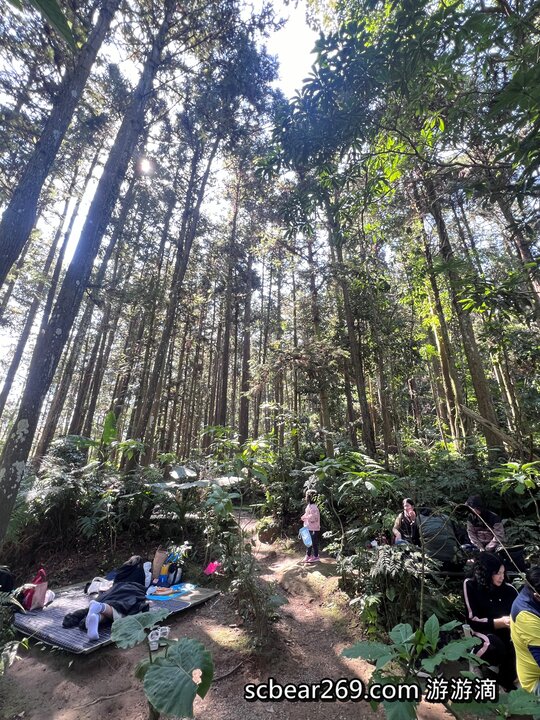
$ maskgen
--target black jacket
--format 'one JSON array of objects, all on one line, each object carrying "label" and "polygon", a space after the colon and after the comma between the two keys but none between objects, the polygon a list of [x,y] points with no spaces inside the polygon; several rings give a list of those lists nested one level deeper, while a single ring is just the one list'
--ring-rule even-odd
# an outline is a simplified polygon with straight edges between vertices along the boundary
[{"label": "black jacket", "polygon": [[[148,610],[149,606],[146,597],[146,591],[145,586],[138,583],[124,582],[120,582],[98,596],[98,601],[108,604],[124,616],[129,615],[133,615]],[[78,626],[85,631],[85,625],[84,622],[89,609],[85,608],[66,615],[63,620],[62,624],[64,628],[69,628]]]},{"label": "black jacket", "polygon": [[479,585],[476,579],[472,578],[464,581],[463,591],[468,621],[474,633],[486,634],[495,632],[494,619],[510,615],[512,604],[518,594],[516,589],[508,583],[504,583],[499,587],[493,586],[488,590]]}]

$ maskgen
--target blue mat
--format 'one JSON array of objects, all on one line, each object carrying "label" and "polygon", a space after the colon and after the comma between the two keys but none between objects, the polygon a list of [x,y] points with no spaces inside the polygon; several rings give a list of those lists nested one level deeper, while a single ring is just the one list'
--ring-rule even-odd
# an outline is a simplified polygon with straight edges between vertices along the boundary
[{"label": "blue mat", "polygon": [[171,586],[169,589],[175,592],[170,594],[165,595],[147,594],[147,597],[149,600],[162,602],[172,600],[177,598],[183,595],[196,589],[197,586],[190,583],[182,583],[175,585]]}]

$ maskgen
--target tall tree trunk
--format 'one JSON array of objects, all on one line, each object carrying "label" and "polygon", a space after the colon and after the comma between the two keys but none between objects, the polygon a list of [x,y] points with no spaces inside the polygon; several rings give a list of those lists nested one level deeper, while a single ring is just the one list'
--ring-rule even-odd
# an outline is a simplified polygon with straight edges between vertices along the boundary
[{"label": "tall tree trunk", "polygon": [[[463,307],[459,301],[460,280],[453,266],[454,255],[441,207],[433,181],[428,177],[424,181],[428,196],[429,209],[435,221],[439,238],[441,254],[447,265],[447,271],[454,309],[458,320],[463,340],[464,349],[480,413],[489,422],[498,428],[498,422],[479,350],[470,315]],[[501,455],[501,443],[499,437],[489,427],[483,426],[483,432],[490,456],[494,460]]]},{"label": "tall tree trunk", "polygon": [[356,413],[354,407],[352,388],[350,377],[350,370],[348,362],[346,360],[343,365],[344,392],[345,392],[347,411],[347,428],[352,448],[356,450],[358,449],[358,440],[356,432]]},{"label": "tall tree trunk", "polygon": [[252,273],[252,263],[253,259],[251,253],[248,256],[248,263],[246,277],[246,283],[244,309],[244,322],[242,346],[241,375],[239,419],[239,441],[241,445],[246,442],[249,436],[249,398],[248,394],[250,387],[251,336],[251,316],[252,284],[253,280]]},{"label": "tall tree trunk", "polygon": [[[274,385],[274,402],[275,406],[273,425],[274,436],[277,440],[279,449],[284,447],[284,422],[283,417],[284,405],[284,373],[282,367],[278,365]],[[277,327],[276,344],[280,350],[283,333],[282,326],[282,265],[281,258],[279,256],[276,283],[276,323]]]},{"label": "tall tree trunk", "polygon": [[93,172],[97,164],[102,148],[101,145],[95,153],[87,173],[84,180],[83,185],[78,195],[76,203],[74,207],[65,233],[60,251],[51,280],[43,313],[41,323],[41,330],[44,331],[50,315],[57,289],[58,284],[68,243],[70,239],[74,224],[77,218],[83,198],[92,178]]},{"label": "tall tree trunk", "polygon": [[[34,291],[34,296],[26,317],[22,331],[18,341],[0,393],[0,417],[2,414],[8,397],[33,325],[41,303],[43,291],[45,287],[45,279],[39,281]],[[47,276],[55,257],[63,226],[66,220],[71,194],[75,185],[77,174],[77,167],[68,190],[60,220],[42,271],[43,277]],[[57,261],[57,267],[61,262],[66,241],[64,238],[64,244],[60,252],[60,256]]]},{"label": "tall tree trunk", "polygon": [[371,458],[376,456],[375,434],[370,412],[366,389],[366,384],[360,345],[356,332],[346,276],[343,271],[344,265],[342,248],[340,242],[334,239],[334,246],[338,263],[336,275],[336,280],[342,292],[343,302],[347,332],[355,381],[360,407],[362,423],[362,437],[367,453]]},{"label": "tall tree trunk", "polygon": [[448,423],[452,440],[458,450],[462,441],[468,434],[468,425],[460,410],[461,405],[465,404],[465,399],[452,352],[449,333],[431,257],[431,251],[428,240],[424,235],[424,251],[426,259],[429,280],[431,287],[431,298],[428,293],[430,305],[434,303],[431,312],[437,321],[433,328],[433,336],[438,352],[442,372],[442,376],[445,393]]},{"label": "tall tree trunk", "polygon": [[[313,243],[311,237],[307,237],[308,264],[310,295],[311,318],[313,326],[314,334],[317,339],[321,337],[320,316],[316,278],[316,269],[313,250]],[[323,378],[315,378],[318,389],[320,415],[326,453],[328,457],[334,457],[334,446],[331,434],[331,423],[327,385]]]},{"label": "tall tree trunk", "polygon": [[0,462],[0,541],[4,538],[31,448],[43,400],[51,383],[70,331],[80,306],[103,234],[108,224],[133,152],[143,128],[145,109],[152,92],[153,81],[161,60],[161,56],[172,23],[177,0],[166,0],[164,21],[154,39],[139,82],[125,115],[106,163],[89,210],[76,250],[61,287],[47,328],[37,341],[19,411],[5,445]]},{"label": "tall tree trunk", "polygon": [[13,289],[17,281],[20,271],[24,264],[29,249],[30,243],[27,243],[23,249],[18,259],[15,264],[9,280],[4,284],[3,289],[4,291],[0,305],[0,321],[2,320],[6,311],[8,304],[13,292]]},{"label": "tall tree trunk", "polygon": [[505,199],[501,193],[496,193],[496,200],[507,223],[509,232],[524,274],[529,283],[534,304],[537,322],[540,320],[540,280],[539,259],[533,256],[530,246],[530,242],[526,239],[520,228],[518,223],[513,215],[510,203]]},{"label": "tall tree trunk", "polygon": [[228,261],[223,324],[223,344],[221,356],[220,391],[217,403],[216,418],[216,425],[226,426],[227,422],[228,396],[228,385],[230,358],[230,341],[232,321],[232,307],[234,272],[237,223],[239,210],[241,182],[238,174],[236,180],[231,223],[231,229],[227,252]]},{"label": "tall tree trunk", "polygon": [[188,193],[184,210],[178,245],[178,250],[172,280],[172,288],[160,339],[155,355],[151,374],[149,378],[143,406],[137,424],[134,437],[144,438],[149,422],[153,404],[167,354],[167,348],[170,340],[178,306],[180,293],[187,268],[192,246],[198,226],[201,208],[210,172],[220,141],[219,135],[212,144],[203,175],[195,193],[195,180],[200,158],[199,153],[194,153],[190,182],[191,194],[195,196],[194,201]]},{"label": "tall tree trunk", "polygon": [[[35,455],[38,459],[44,455],[54,436],[66,399],[69,395],[69,390],[76,367],[80,360],[80,352],[89,330],[95,306],[93,299],[88,298],[81,319],[77,328],[68,359],[63,370],[45,420],[41,434],[35,450]],[[110,239],[98,269],[91,283],[93,287],[101,288],[107,271],[108,265],[121,233],[135,197],[135,175],[133,175],[124,199],[116,227]],[[46,305],[52,302],[54,288],[50,287]],[[40,333],[45,333],[47,323],[42,323]]]},{"label": "tall tree trunk", "polygon": [[144,331],[144,324],[141,317],[135,312],[130,321],[124,348],[123,354],[125,358],[126,367],[117,376],[109,411],[113,412],[117,420],[117,426],[120,427],[120,418],[125,406],[136,357],[140,348]]},{"label": "tall tree trunk", "polygon": [[25,246],[34,225],[40,192],[54,161],[82,94],[98,52],[121,0],[107,0],[101,9],[96,25],[75,61],[71,71],[66,72],[50,115],[20,180],[2,217],[0,224],[0,245],[4,249],[0,258],[0,286],[4,282],[9,271]]},{"label": "tall tree trunk", "polygon": [[[298,368],[295,362],[293,370],[293,405],[294,421],[293,444],[296,458],[300,458],[300,424],[299,420],[300,410],[300,406],[298,382]],[[296,286],[296,270],[293,265],[292,272],[292,299],[293,321],[293,346],[295,353],[298,351],[298,330],[297,309]]]}]

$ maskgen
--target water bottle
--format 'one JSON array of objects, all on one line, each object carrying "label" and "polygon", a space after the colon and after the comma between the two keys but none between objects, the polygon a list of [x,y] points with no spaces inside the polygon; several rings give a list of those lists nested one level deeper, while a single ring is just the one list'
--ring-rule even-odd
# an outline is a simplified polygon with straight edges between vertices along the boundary
[{"label": "water bottle", "polygon": [[168,587],[169,564],[163,564],[159,575],[157,585],[161,587]]}]

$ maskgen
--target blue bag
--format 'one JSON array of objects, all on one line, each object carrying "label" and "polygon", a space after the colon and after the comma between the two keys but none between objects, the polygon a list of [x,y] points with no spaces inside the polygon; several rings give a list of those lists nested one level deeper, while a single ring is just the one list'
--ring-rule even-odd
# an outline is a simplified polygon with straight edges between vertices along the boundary
[{"label": "blue bag", "polygon": [[302,527],[299,532],[298,536],[303,542],[306,547],[311,547],[312,545],[312,538],[309,529],[306,527]]}]

